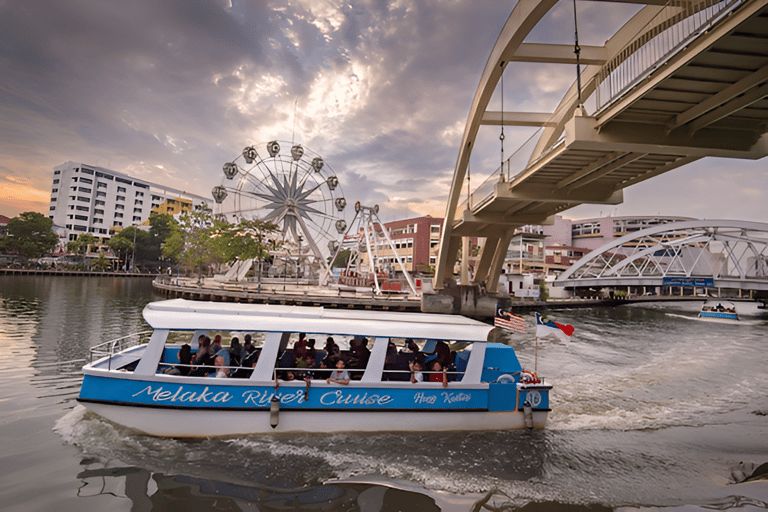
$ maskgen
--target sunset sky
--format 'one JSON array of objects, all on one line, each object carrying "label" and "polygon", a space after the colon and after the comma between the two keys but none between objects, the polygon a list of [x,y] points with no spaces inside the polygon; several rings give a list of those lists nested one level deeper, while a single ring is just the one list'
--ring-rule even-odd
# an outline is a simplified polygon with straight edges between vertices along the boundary
[{"label": "sunset sky", "polygon": [[[14,216],[23,211],[48,212],[53,167],[70,160],[104,167],[206,197],[222,180],[221,165],[237,156],[245,145],[292,139],[319,154],[338,175],[348,203],[379,204],[383,221],[427,214],[442,216],[469,107],[493,44],[515,3],[495,1],[335,1],[115,0],[0,0],[0,214]],[[570,217],[609,215],[663,215],[767,221],[768,161],[736,161],[708,158],[626,190],[624,204],[615,207],[583,206],[565,213]],[[506,110],[551,112],[575,77],[574,66],[510,64],[505,75],[504,105]],[[582,45],[602,45],[640,6],[579,1],[579,31]],[[533,42],[573,43],[573,6],[569,0],[557,6],[528,38]],[[478,184],[500,165],[499,127],[483,127],[471,161],[472,182]],[[511,154],[534,133],[531,129],[506,129],[505,155]],[[502,94],[498,90],[490,108],[498,111]]]}]

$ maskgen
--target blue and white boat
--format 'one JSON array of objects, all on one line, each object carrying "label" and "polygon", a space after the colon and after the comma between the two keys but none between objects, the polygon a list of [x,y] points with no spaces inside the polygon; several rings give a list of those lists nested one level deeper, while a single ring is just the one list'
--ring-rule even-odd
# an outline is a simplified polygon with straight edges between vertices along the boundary
[{"label": "blue and white boat", "polygon": [[728,320],[735,321],[739,321],[739,317],[734,303],[728,301],[712,300],[708,300],[703,304],[698,318],[707,319]]},{"label": "blue and white boat", "polygon": [[[523,370],[512,347],[488,340],[496,335],[492,326],[460,316],[352,310],[311,307],[200,302],[177,299],[147,304],[142,314],[153,330],[104,343],[92,349],[91,362],[83,368],[84,377],[78,401],[95,413],[115,423],[155,436],[202,437],[276,432],[405,431],[498,430],[545,427],[549,410],[549,393],[552,387]],[[340,342],[342,358],[346,341],[365,339],[371,346],[366,366],[357,370],[348,369],[353,379],[346,385],[326,381],[326,377],[276,381],[278,373],[292,369],[279,366],[301,332],[323,344],[329,335]],[[251,333],[261,352],[248,378],[218,378],[167,374],[169,368],[181,366],[176,358],[181,344],[189,344],[195,352],[200,335],[243,338],[244,333]],[[429,382],[427,371],[423,383],[392,379],[410,370],[391,369],[392,341],[399,349],[408,338],[416,342],[423,354],[433,351],[440,341],[448,345],[453,363],[446,382]]]}]

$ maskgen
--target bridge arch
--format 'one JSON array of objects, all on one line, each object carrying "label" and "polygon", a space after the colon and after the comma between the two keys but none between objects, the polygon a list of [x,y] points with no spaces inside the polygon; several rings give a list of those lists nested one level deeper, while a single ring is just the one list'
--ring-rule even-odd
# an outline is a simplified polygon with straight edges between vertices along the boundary
[{"label": "bridge arch", "polygon": [[768,223],[727,220],[699,220],[663,224],[628,234],[590,252],[557,278],[554,284],[558,286],[660,286],[665,284],[665,278],[711,278],[714,287],[768,290]]},{"label": "bridge arch", "polygon": [[[768,107],[768,0],[695,0],[675,3],[662,0],[637,1],[645,5],[602,46],[581,46],[581,97],[600,96],[595,111],[588,114],[580,101],[575,80],[553,113],[513,112],[491,112],[486,110],[506,66],[511,62],[577,64],[572,45],[525,43],[525,38],[558,1],[519,0],[505,24],[487,62],[472,103],[459,150],[449,194],[434,281],[435,289],[441,289],[452,273],[464,236],[485,239],[473,280],[495,291],[505,254],[515,228],[528,224],[545,224],[556,214],[584,203],[618,204],[623,201],[622,189],[707,156],[758,159],[768,154],[766,111]],[[538,126],[542,131],[526,167],[513,176],[508,163],[492,175],[499,181],[490,180],[474,191],[464,205],[461,200],[467,169],[481,125]],[[689,89],[673,90],[668,84],[689,80]],[[736,54],[744,65],[732,74]],[[709,69],[710,79],[691,68]],[[468,284],[468,272],[462,267],[462,284]],[[721,62],[723,51],[727,47],[728,62]],[[680,37],[680,27],[693,26]]]}]

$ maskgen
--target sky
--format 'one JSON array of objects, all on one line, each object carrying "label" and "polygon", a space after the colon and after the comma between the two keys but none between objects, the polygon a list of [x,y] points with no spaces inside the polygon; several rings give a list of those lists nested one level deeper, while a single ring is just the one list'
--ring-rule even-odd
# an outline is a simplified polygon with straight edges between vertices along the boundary
[{"label": "sky", "polygon": [[[0,214],[11,217],[25,211],[48,212],[53,167],[68,161],[96,165],[206,197],[222,180],[222,164],[235,158],[245,146],[275,140],[293,140],[322,156],[338,177],[348,203],[378,204],[383,222],[424,215],[442,217],[467,116],[486,61],[515,3],[487,0],[256,1],[202,0],[0,0]],[[764,221],[768,212],[768,162],[707,158],[625,190],[623,205],[584,205],[564,213],[565,217],[582,218],[603,215],[662,215]],[[507,66],[503,97],[505,110],[551,112],[575,78],[574,66],[517,64]],[[580,44],[601,45],[640,7],[636,5],[578,2]],[[531,42],[573,43],[573,4],[561,1],[527,38]],[[473,184],[478,184],[500,165],[499,127],[483,127],[470,162]],[[534,134],[531,129],[505,128],[505,155],[511,154]],[[498,89],[489,108],[499,111],[502,93]]]}]

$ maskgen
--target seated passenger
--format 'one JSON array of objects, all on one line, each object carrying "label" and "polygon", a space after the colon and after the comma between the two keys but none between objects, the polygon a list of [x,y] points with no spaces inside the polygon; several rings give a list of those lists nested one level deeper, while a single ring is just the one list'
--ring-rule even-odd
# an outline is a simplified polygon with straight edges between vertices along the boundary
[{"label": "seated passenger", "polygon": [[227,349],[222,349],[215,355],[215,359],[214,363],[216,368],[216,378],[225,378],[229,377],[230,373],[230,368],[228,368],[231,364],[231,360],[230,351]]},{"label": "seated passenger", "polygon": [[451,363],[451,352],[449,347],[447,343],[443,341],[438,341],[435,347],[435,351],[423,354],[426,356],[435,355],[437,356],[433,359],[439,362],[442,367],[448,367]]},{"label": "seated passenger", "polygon": [[211,341],[207,336],[201,335],[199,339],[199,346],[193,358],[191,363],[194,367],[189,375],[194,376],[206,376],[213,372],[214,358],[210,351]]},{"label": "seated passenger", "polygon": [[239,339],[240,338],[234,337],[231,340],[229,349],[231,362],[231,366],[240,366],[243,355],[243,349],[240,344]]},{"label": "seated passenger", "polygon": [[333,382],[338,384],[345,385],[349,384],[351,378],[345,368],[345,364],[343,360],[339,359],[336,364],[336,369],[332,372],[330,377],[327,379],[327,383]]},{"label": "seated passenger", "polygon": [[177,358],[180,364],[163,372],[167,374],[185,376],[190,375],[192,358],[191,348],[189,344],[183,344],[177,353]]},{"label": "seated passenger", "polygon": [[423,382],[423,376],[421,363],[417,361],[413,361],[410,365],[411,381],[413,383]]},{"label": "seated passenger", "polygon": [[446,369],[436,360],[432,362],[431,370],[433,371],[429,375],[429,382],[442,382],[443,387],[447,387],[448,383],[447,374]]}]

